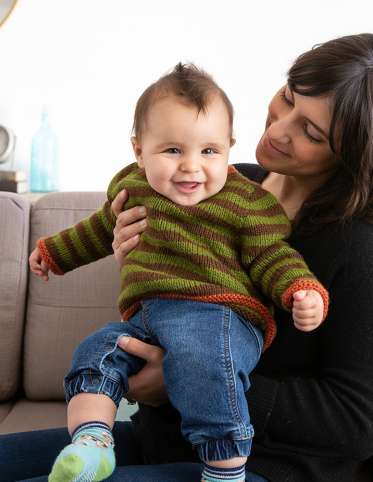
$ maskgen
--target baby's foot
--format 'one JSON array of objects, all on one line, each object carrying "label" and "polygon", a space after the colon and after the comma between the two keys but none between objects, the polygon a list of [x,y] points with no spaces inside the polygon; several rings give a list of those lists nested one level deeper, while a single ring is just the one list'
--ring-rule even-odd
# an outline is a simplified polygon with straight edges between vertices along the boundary
[{"label": "baby's foot", "polygon": [[81,428],[78,433],[74,434],[72,443],[64,448],[56,459],[51,472],[48,478],[48,482],[92,482],[101,481],[109,477],[113,472],[115,468],[115,459],[113,439],[111,434],[108,430],[88,429]]}]

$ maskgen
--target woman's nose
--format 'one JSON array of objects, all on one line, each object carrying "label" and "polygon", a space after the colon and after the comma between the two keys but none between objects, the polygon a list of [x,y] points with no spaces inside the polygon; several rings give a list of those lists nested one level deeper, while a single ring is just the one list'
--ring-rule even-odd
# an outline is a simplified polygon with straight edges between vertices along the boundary
[{"label": "woman's nose", "polygon": [[286,144],[290,143],[291,141],[290,128],[290,124],[291,120],[286,115],[278,118],[269,117],[267,123],[267,132],[269,137],[274,140],[281,143]]},{"label": "woman's nose", "polygon": [[275,141],[280,142],[283,144],[289,144],[289,143],[291,139],[288,129],[286,129],[286,124],[285,126],[282,122],[276,121],[270,125],[267,132],[268,132],[268,136]]}]

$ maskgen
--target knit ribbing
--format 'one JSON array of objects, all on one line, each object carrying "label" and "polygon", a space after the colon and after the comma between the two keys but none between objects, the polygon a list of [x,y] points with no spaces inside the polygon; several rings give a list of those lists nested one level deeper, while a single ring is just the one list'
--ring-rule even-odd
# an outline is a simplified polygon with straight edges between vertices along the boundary
[{"label": "knit ribbing", "polygon": [[147,209],[147,228],[143,234],[137,247],[127,255],[126,262],[121,271],[122,287],[118,302],[124,320],[133,314],[141,299],[158,296],[183,299],[190,299],[225,304],[250,321],[261,326],[265,331],[265,349],[271,343],[276,332],[269,299],[279,306],[289,310],[292,305],[284,294],[295,292],[292,288],[302,281],[310,288],[318,290],[327,301],[327,293],[310,272],[300,255],[284,241],[290,232],[289,221],[275,198],[259,186],[249,181],[231,167],[224,187],[219,193],[193,206],[180,206],[154,191],[148,184],[144,171],[132,164],[116,175],[110,184],[108,191],[108,200],[103,207],[91,216],[76,225],[53,236],[39,240],[38,244],[43,257],[56,274],[63,273],[112,253],[113,230],[115,225],[115,218],[110,208],[111,202],[119,191],[126,187],[129,194],[126,209],[139,205],[145,205]]}]

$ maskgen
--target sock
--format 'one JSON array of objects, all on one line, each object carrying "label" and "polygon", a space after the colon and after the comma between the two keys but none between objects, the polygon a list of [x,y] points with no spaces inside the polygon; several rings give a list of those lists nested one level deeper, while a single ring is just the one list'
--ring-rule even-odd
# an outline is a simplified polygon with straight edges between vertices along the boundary
[{"label": "sock", "polygon": [[232,482],[240,482],[245,481],[245,465],[237,467],[231,468],[223,468],[213,467],[205,463],[204,469],[202,473],[202,481],[207,482],[223,482],[227,481]]},{"label": "sock", "polygon": [[79,425],[72,435],[72,443],[63,449],[55,461],[48,479],[49,482],[94,482],[103,480],[110,476],[115,468],[114,442],[110,427],[102,422],[95,421]]}]

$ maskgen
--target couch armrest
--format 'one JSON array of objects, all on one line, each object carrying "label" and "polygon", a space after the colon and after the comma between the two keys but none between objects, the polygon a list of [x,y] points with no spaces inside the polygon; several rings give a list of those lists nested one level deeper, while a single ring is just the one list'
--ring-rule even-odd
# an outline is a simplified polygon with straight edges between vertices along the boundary
[{"label": "couch armrest", "polygon": [[17,194],[5,192],[0,192],[0,334],[0,401],[5,401],[11,399],[18,389],[20,377],[21,355],[24,321],[27,279],[28,275],[28,250],[29,234],[30,204],[28,200]]}]

